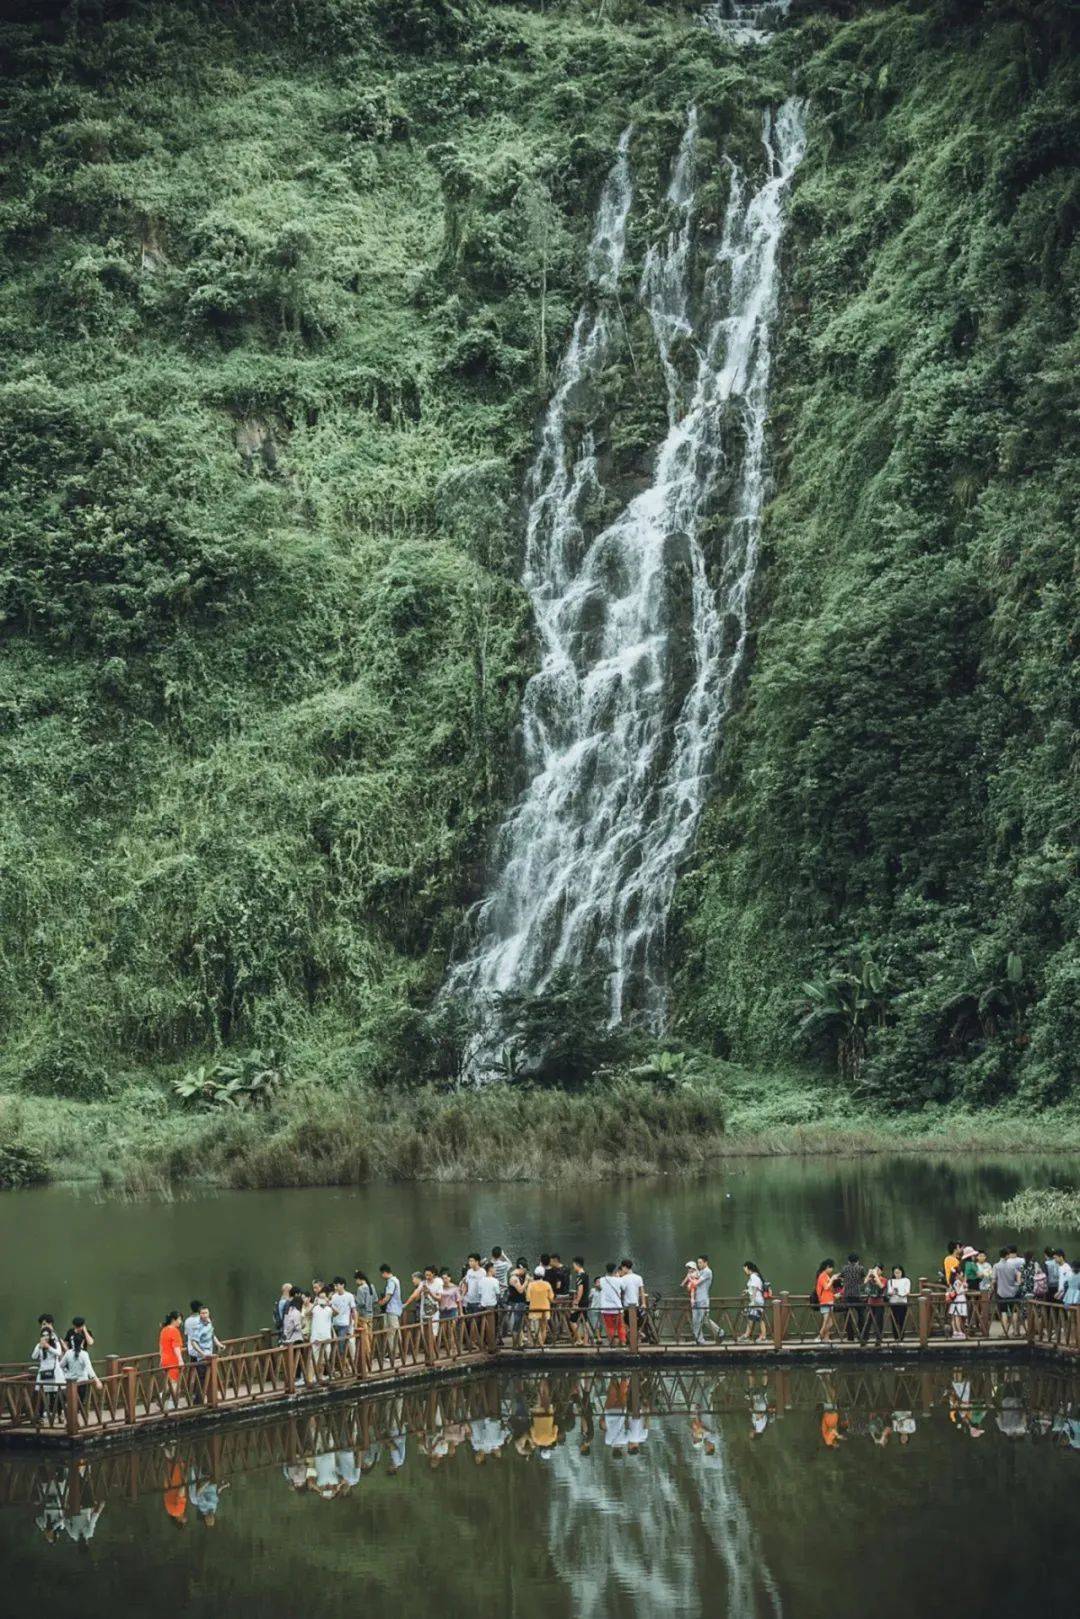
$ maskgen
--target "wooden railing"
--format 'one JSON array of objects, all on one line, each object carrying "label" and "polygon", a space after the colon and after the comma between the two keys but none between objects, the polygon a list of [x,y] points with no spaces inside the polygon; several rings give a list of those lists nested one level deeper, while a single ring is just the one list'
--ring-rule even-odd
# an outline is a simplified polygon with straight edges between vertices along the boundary
[{"label": "wooden railing", "polygon": [[[558,1301],[548,1314],[536,1316],[502,1308],[444,1320],[360,1325],[353,1339],[315,1344],[285,1345],[270,1343],[266,1332],[228,1341],[223,1353],[173,1369],[162,1369],[155,1354],[107,1358],[101,1383],[39,1388],[26,1368],[0,1381],[0,1437],[13,1431],[63,1434],[72,1440],[119,1429],[238,1409],[358,1384],[388,1382],[404,1374],[487,1361],[509,1346],[543,1356],[572,1350],[600,1356],[612,1350],[631,1357],[670,1350],[709,1349],[721,1356],[740,1344],[762,1350],[903,1345],[913,1351],[954,1342],[954,1321],[943,1293],[922,1283],[905,1308],[865,1300],[837,1306],[828,1317],[804,1295],[781,1294],[755,1309],[744,1297],[713,1299],[707,1309],[693,1309],[683,1299],[662,1299],[609,1318]],[[1065,1356],[1080,1355],[1080,1309],[1028,1299],[1009,1312],[969,1315],[964,1324],[964,1341],[1003,1344]]]},{"label": "wooden railing", "polygon": [[[714,1367],[648,1360],[630,1370],[597,1360],[595,1372],[576,1373],[568,1409],[603,1411],[610,1378],[620,1384],[620,1399],[651,1416],[720,1416],[746,1413],[748,1393],[768,1392],[769,1409],[777,1414],[819,1407],[824,1399],[839,1408],[889,1420],[898,1409],[928,1417],[935,1411],[955,1409],[958,1400],[986,1412],[1017,1411],[1015,1387],[991,1362],[970,1367],[963,1396],[957,1394],[952,1368],[928,1359],[917,1369],[858,1358],[837,1364],[811,1378],[786,1364],[745,1369],[745,1379],[717,1379]],[[387,1391],[380,1399],[343,1401],[302,1410],[294,1406],[274,1421],[192,1429],[183,1439],[180,1479],[223,1478],[302,1461],[318,1451],[352,1451],[362,1457],[397,1433],[421,1438],[450,1424],[467,1424],[478,1418],[501,1416],[501,1390],[493,1377],[472,1378]],[[88,1475],[62,1455],[39,1452],[0,1463],[0,1506],[39,1504],[49,1494],[68,1511],[76,1511],[88,1485],[95,1501],[160,1493],[177,1479],[176,1453],[145,1444],[104,1448]],[[1026,1376],[1020,1409],[1025,1424],[1043,1433],[1076,1410],[1077,1378],[1046,1368]],[[547,1367],[524,1374],[525,1386],[540,1389]],[[377,1453],[365,1465],[374,1468]]]}]

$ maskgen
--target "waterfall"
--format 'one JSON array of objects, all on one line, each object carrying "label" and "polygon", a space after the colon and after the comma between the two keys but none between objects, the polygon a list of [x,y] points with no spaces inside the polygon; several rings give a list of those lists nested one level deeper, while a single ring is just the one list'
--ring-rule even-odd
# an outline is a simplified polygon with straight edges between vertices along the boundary
[{"label": "waterfall", "polygon": [[709,29],[736,45],[763,43],[769,39],[776,24],[786,16],[790,7],[790,0],[719,0],[705,6],[701,19]]},{"label": "waterfall", "polygon": [[[721,239],[694,291],[696,116],[692,109],[666,194],[673,224],[666,238],[647,255],[638,294],[652,325],[668,390],[668,431],[656,451],[650,482],[588,543],[582,513],[600,484],[593,433],[574,443],[574,411],[611,356],[613,298],[617,298],[631,195],[626,131],[601,199],[588,262],[594,295],[577,317],[545,419],[529,484],[523,580],[533,604],[543,656],[523,699],[523,736],[528,785],[500,832],[493,889],[477,910],[477,946],[450,974],[447,992],[469,994],[481,1011],[498,993],[542,990],[558,969],[596,961],[607,970],[613,1023],[633,1009],[655,1028],[663,1023],[663,932],[679,865],[694,836],[748,631],[747,612],[766,491],[765,423],[784,195],[806,144],[801,104],[792,99],[763,121],[766,178],[755,190],[733,164]],[[699,531],[714,505],[721,473],[732,488],[710,536],[708,566]]]}]

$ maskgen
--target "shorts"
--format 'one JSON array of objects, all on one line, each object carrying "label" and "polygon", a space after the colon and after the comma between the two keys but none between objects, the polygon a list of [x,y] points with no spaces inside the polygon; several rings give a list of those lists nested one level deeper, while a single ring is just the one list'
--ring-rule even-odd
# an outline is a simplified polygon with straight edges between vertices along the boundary
[{"label": "shorts", "polygon": [[763,1316],[763,1308],[760,1306],[750,1306],[747,1310],[747,1318],[752,1321],[760,1321]]},{"label": "shorts", "polygon": [[832,1304],[823,1304],[819,1306],[820,1313],[824,1316],[832,1314],[834,1307]]}]

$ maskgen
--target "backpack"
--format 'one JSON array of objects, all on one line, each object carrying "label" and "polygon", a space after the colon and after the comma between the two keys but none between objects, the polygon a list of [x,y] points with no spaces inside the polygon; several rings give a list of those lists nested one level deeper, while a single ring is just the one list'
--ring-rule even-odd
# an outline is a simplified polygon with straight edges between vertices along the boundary
[{"label": "backpack", "polygon": [[1046,1272],[1042,1269],[1038,1269],[1035,1275],[1032,1293],[1034,1298],[1039,1299],[1045,1299],[1048,1295],[1048,1282]]},{"label": "backpack", "polygon": [[766,1301],[772,1300],[773,1294],[771,1283],[763,1277],[761,1278],[763,1299]]}]

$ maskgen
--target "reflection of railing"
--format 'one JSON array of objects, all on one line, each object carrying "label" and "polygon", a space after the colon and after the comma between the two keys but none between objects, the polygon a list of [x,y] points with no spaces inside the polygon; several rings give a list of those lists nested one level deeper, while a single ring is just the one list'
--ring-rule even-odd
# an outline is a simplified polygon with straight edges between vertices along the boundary
[{"label": "reflection of railing", "polygon": [[[351,1453],[360,1474],[375,1467],[379,1447],[407,1435],[425,1442],[456,1429],[459,1444],[478,1420],[500,1422],[513,1402],[552,1413],[559,1431],[620,1411],[643,1417],[686,1417],[695,1421],[764,1411],[770,1418],[804,1410],[836,1409],[860,1431],[876,1420],[978,1411],[982,1427],[989,1413],[1007,1419],[1009,1433],[1053,1434],[1080,1409],[1080,1380],[1067,1372],[1025,1369],[1022,1383],[988,1360],[967,1370],[959,1392],[954,1370],[928,1360],[918,1369],[853,1362],[814,1373],[779,1365],[762,1368],[671,1367],[653,1363],[550,1373],[545,1369],[478,1377],[382,1393],[377,1398],[291,1411],[276,1420],[191,1431],[166,1445],[106,1446],[89,1465],[52,1454],[0,1462],[0,1506],[37,1504],[48,1495],[69,1514],[87,1503],[160,1494],[177,1478],[214,1480],[308,1461],[318,1454]],[[511,1435],[504,1425],[500,1443]]]},{"label": "reflection of railing", "polygon": [[[867,1299],[838,1303],[828,1316],[806,1298],[783,1293],[755,1306],[745,1298],[714,1298],[706,1308],[681,1300],[662,1300],[617,1312],[596,1312],[559,1302],[546,1314],[494,1309],[436,1321],[361,1323],[354,1338],[324,1343],[270,1344],[266,1332],[230,1341],[223,1353],[174,1368],[161,1368],[154,1354],[108,1358],[101,1383],[39,1388],[25,1369],[0,1381],[0,1435],[36,1433],[82,1439],[113,1431],[253,1408],[265,1403],[361,1385],[378,1385],[406,1375],[488,1361],[509,1344],[543,1358],[572,1352],[615,1353],[634,1359],[681,1350],[708,1353],[711,1360],[737,1358],[741,1346],[759,1351],[835,1351],[888,1346],[905,1354],[958,1344],[957,1323],[945,1294],[923,1282],[906,1307]],[[1001,1311],[984,1295],[974,1295],[962,1327],[964,1343],[974,1350],[988,1345],[1068,1357],[1080,1355],[1080,1309],[1029,1299]]]}]

